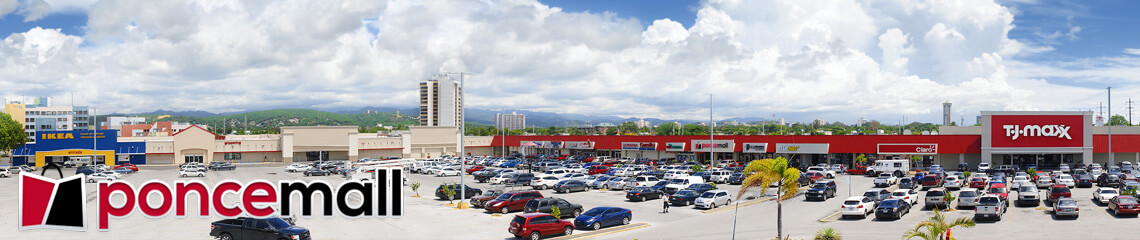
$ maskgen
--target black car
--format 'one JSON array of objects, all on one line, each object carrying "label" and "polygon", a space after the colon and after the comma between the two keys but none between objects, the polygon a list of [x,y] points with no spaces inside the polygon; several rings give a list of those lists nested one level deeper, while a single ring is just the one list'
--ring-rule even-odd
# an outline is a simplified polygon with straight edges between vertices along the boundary
[{"label": "black car", "polygon": [[589,189],[585,182],[578,180],[564,180],[557,183],[553,188],[554,191],[560,193],[568,193],[576,191],[589,191],[590,187]]},{"label": "black car", "polygon": [[1100,187],[1110,187],[1117,188],[1120,186],[1121,178],[1119,175],[1113,174],[1105,174],[1100,178],[1097,184]]},{"label": "black car", "polygon": [[658,183],[650,187],[651,188],[661,191],[664,191],[666,187],[670,182],[671,181],[659,181]]},{"label": "black car", "polygon": [[505,170],[494,170],[486,169],[488,170],[484,170],[478,171],[473,174],[476,181],[480,183],[484,183],[488,181],[492,178],[496,176]]},{"label": "black car", "polygon": [[915,189],[922,185],[917,181],[911,178],[903,178],[898,180],[898,188],[901,189]]},{"label": "black car", "polygon": [[318,176],[316,175],[322,176],[326,176],[331,175],[329,171],[318,168],[310,168],[304,172],[304,176]]},{"label": "black car", "polygon": [[1087,174],[1081,174],[1074,177],[1076,180],[1076,187],[1092,187],[1094,181],[1091,175]]},{"label": "black car", "polygon": [[666,171],[662,170],[651,170],[644,174],[645,175],[649,175],[654,176],[658,178],[663,178]]},{"label": "black car", "polygon": [[672,205],[676,205],[685,206],[693,204],[696,198],[698,198],[700,194],[695,191],[689,190],[682,190],[675,193],[676,194],[669,195],[669,200]]},{"label": "black car", "polygon": [[[439,186],[435,191],[435,195],[438,199],[447,200],[447,194],[443,191],[443,187],[446,185],[452,190],[454,190],[453,199],[460,199],[461,190],[459,188],[459,184],[444,184]],[[482,194],[482,190],[477,188],[473,188],[465,185],[465,190],[466,198],[471,198]]]},{"label": "black car", "polygon": [[213,163],[209,164],[207,168],[211,170],[234,170],[236,169],[236,165],[234,165],[228,162],[211,162]]},{"label": "black car", "polygon": [[572,203],[560,198],[540,198],[536,199],[532,199],[525,204],[523,211],[527,213],[531,213],[538,212],[551,214],[554,207],[558,207],[561,216],[556,216],[560,218],[575,218],[583,212],[582,205]]},{"label": "black car", "polygon": [[209,236],[219,239],[228,239],[232,240],[237,239],[290,239],[307,240],[311,239],[310,232],[305,228],[297,226],[291,221],[277,217],[259,219],[242,217],[234,219],[224,219],[211,223]]},{"label": "black car", "polygon": [[881,202],[876,209],[875,213],[876,215],[876,219],[898,219],[910,211],[910,206],[907,202],[896,199],[889,199]]},{"label": "black car", "polygon": [[703,172],[698,172],[693,174],[692,176],[697,176],[702,178],[705,182],[709,182],[711,177],[711,172],[705,171],[701,171]]},{"label": "black car", "polygon": [[811,185],[814,181],[809,177],[803,174],[802,173],[800,177],[797,181],[798,186],[803,187],[801,186],[806,186]]},{"label": "black car", "polygon": [[663,197],[665,193],[663,191],[659,190],[649,187],[636,187],[627,192],[626,198],[631,201],[644,201],[648,199],[658,199]]},{"label": "black car", "polygon": [[969,167],[967,163],[959,163],[957,169],[957,171],[962,172],[968,171],[969,169]]},{"label": "black car", "polygon": [[713,190],[718,189],[710,184],[693,184],[686,188],[686,190],[692,190],[698,193],[703,193],[710,190]]},{"label": "black car", "polygon": [[836,191],[836,183],[833,181],[819,181],[812,185],[810,189],[808,189],[805,195],[805,200],[812,200],[817,199],[823,201],[831,197],[835,197]]},{"label": "black car", "polygon": [[742,183],[745,178],[743,174],[741,173],[735,173],[729,176],[728,183],[732,185],[741,185]]}]

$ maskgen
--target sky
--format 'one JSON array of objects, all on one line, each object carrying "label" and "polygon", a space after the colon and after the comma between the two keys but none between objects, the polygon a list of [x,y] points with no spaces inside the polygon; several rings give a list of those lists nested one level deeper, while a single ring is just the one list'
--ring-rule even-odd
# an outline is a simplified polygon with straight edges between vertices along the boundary
[{"label": "sky", "polygon": [[953,103],[954,120],[972,124],[981,110],[1097,110],[1108,101],[1107,87],[1112,86],[1112,113],[1126,114],[1130,96],[1140,97],[1140,19],[1132,10],[1140,8],[1137,1],[955,0],[906,1],[892,0],[706,0],[702,1],[502,0],[343,0],[269,1],[205,0],[189,1],[141,0],[0,0],[0,95],[9,101],[46,95],[59,103],[94,106],[98,112],[137,113],[158,110],[225,112],[287,108],[342,109],[370,106],[407,108],[418,106],[418,82],[442,72],[467,72],[468,107],[487,109],[511,109],[606,116],[701,120],[708,118],[711,93],[715,119],[743,117],[853,122],[862,117],[890,123],[901,121],[941,122],[942,102]]}]

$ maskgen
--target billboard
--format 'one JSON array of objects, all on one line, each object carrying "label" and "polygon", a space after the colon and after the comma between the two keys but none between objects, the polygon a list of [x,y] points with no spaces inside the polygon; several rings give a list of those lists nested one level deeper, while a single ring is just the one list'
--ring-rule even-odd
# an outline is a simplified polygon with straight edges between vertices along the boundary
[{"label": "billboard", "polygon": [[563,143],[566,149],[593,149],[593,142],[587,141],[567,141]]},{"label": "billboard", "polygon": [[938,153],[938,144],[932,144],[918,143],[914,144],[908,143],[903,144],[878,144],[877,149],[877,154],[915,155],[932,155]]},{"label": "billboard", "polygon": [[1083,147],[1084,139],[1084,116],[1080,115],[992,115],[990,127],[991,147],[1000,148],[1060,147]]},{"label": "billboard", "polygon": [[665,151],[677,152],[684,151],[686,143],[682,142],[666,142],[665,145]]},{"label": "billboard", "polygon": [[805,154],[827,154],[828,152],[829,144],[825,143],[776,143],[776,153]]},{"label": "billboard", "polygon": [[763,153],[767,152],[767,143],[743,143],[743,152],[746,153]]},{"label": "billboard", "polygon": [[715,140],[711,142],[708,140],[692,140],[692,152],[733,152],[735,147],[734,140]]},{"label": "billboard", "polygon": [[655,142],[641,142],[639,146],[639,150],[648,151],[655,151],[657,148],[657,143]]}]

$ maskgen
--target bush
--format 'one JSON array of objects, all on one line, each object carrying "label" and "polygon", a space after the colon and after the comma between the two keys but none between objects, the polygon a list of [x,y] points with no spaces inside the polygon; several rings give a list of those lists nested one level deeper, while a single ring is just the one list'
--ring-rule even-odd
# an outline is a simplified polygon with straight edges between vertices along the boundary
[{"label": "bush", "polygon": [[413,182],[411,185],[412,190],[415,192],[416,196],[419,196],[418,189],[421,185],[419,182]]},{"label": "bush", "polygon": [[843,235],[833,228],[827,228],[819,229],[813,239],[816,240],[841,240]]},{"label": "bush", "polygon": [[552,215],[560,219],[562,218],[560,210],[558,207],[554,206],[553,208],[552,206],[551,215]]}]

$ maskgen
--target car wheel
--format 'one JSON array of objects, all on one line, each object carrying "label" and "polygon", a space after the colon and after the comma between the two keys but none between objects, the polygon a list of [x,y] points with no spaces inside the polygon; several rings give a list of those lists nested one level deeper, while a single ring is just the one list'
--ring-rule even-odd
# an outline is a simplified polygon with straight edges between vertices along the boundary
[{"label": "car wheel", "polygon": [[582,210],[581,209],[577,209],[572,212],[572,217],[576,218],[577,217],[581,214]]},{"label": "car wheel", "polygon": [[227,233],[222,233],[219,238],[219,240],[232,240],[233,238],[231,234]]},{"label": "car wheel", "polygon": [[599,222],[596,222],[592,224],[591,227],[594,230],[598,230],[602,227],[601,226]]},{"label": "car wheel", "polygon": [[629,217],[625,217],[624,219],[623,217],[622,223],[623,225],[627,225],[630,224],[630,219]]},{"label": "car wheel", "polygon": [[508,207],[505,206],[501,209],[501,213],[504,214],[508,214],[510,211]]},{"label": "car wheel", "polygon": [[573,228],[568,226],[566,227],[564,227],[563,235],[566,236],[568,236],[572,234]]},{"label": "car wheel", "polygon": [[533,231],[530,235],[530,239],[533,240],[539,240],[541,237],[540,233],[537,231]]}]

